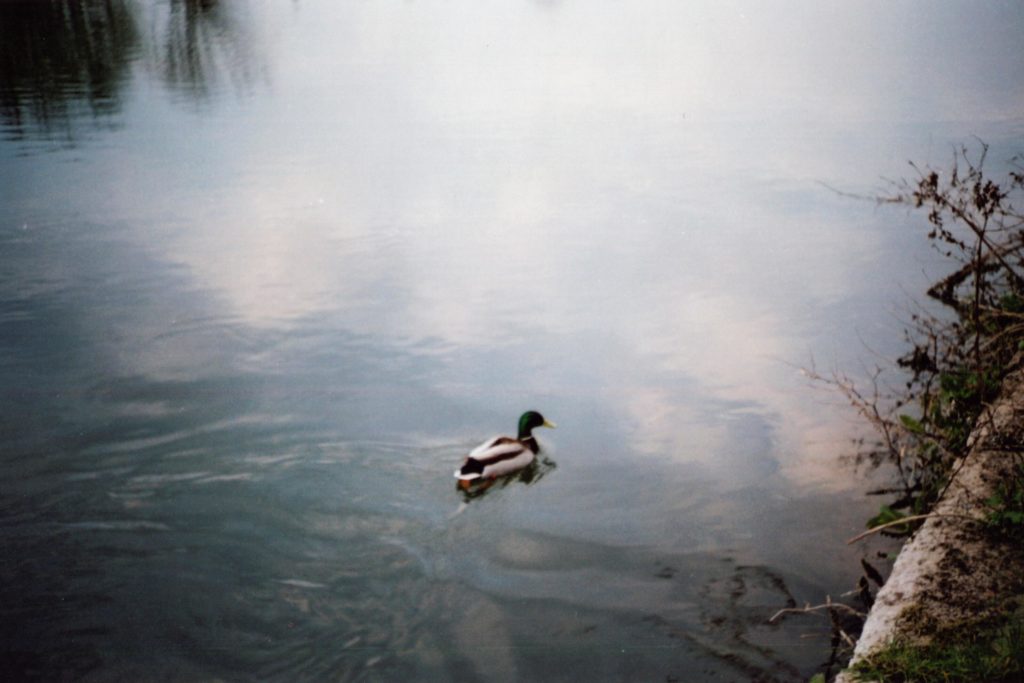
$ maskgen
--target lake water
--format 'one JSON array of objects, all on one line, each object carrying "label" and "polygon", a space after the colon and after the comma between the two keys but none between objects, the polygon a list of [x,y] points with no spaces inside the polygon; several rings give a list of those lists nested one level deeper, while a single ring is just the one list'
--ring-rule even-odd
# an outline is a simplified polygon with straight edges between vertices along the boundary
[{"label": "lake water", "polygon": [[[807,679],[830,658],[828,620],[810,615],[768,624],[775,610],[848,592],[879,546],[845,546],[878,504],[840,459],[863,429],[838,397],[809,385],[798,369],[813,362],[863,378],[874,364],[897,355],[908,304],[942,268],[922,237],[922,217],[844,198],[824,186],[870,193],[911,172],[907,160],[945,166],[955,145],[985,138],[996,166],[1024,147],[1023,7],[1016,3],[704,3],[499,0],[493,3],[176,0],[67,2],[0,3],[0,453],[0,634],[4,680],[280,680],[793,681]],[[534,407],[560,426],[540,432],[540,465],[471,497],[457,490],[451,474],[469,448],[495,433],[513,431],[520,413]]]}]

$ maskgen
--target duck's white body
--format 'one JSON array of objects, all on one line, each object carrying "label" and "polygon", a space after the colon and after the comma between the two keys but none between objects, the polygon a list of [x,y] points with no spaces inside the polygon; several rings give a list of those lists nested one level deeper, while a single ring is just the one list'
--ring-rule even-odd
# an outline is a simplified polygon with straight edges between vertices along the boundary
[{"label": "duck's white body", "polygon": [[530,465],[535,457],[536,443],[532,438],[522,441],[506,436],[495,436],[471,451],[460,469],[455,471],[454,476],[463,481],[470,481],[478,479],[492,479],[524,468]]}]

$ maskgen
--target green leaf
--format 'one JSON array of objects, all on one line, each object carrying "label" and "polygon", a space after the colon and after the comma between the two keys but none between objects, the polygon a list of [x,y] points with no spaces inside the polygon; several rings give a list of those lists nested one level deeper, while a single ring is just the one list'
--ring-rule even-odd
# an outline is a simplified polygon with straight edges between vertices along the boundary
[{"label": "green leaf", "polygon": [[906,516],[894,510],[887,505],[881,505],[879,514],[868,520],[867,525],[868,528],[872,528],[899,520]]},{"label": "green leaf", "polygon": [[917,420],[906,414],[902,414],[898,417],[905,428],[912,433],[917,434],[923,434],[925,430],[921,423]]}]

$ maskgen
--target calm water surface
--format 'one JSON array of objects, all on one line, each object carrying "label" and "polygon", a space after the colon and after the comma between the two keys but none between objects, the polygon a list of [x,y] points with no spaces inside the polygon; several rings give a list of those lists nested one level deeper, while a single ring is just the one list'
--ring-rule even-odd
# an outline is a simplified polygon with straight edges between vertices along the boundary
[{"label": "calm water surface", "polygon": [[[808,616],[767,624],[773,611],[849,591],[874,547],[845,547],[876,504],[839,461],[860,429],[836,398],[810,387],[796,369],[811,362],[858,371],[897,352],[905,301],[941,270],[920,237],[919,218],[839,197],[821,183],[867,193],[908,172],[907,160],[945,165],[952,146],[978,134],[992,144],[996,165],[1024,146],[1024,80],[1019,45],[1024,13],[1017,3],[794,4],[497,2],[405,3],[53,0],[0,3],[0,436],[0,636],[4,679],[173,680],[805,680],[829,659],[827,622]],[[457,492],[451,475],[463,453],[531,407],[560,424],[543,435],[540,465],[473,498]]]}]

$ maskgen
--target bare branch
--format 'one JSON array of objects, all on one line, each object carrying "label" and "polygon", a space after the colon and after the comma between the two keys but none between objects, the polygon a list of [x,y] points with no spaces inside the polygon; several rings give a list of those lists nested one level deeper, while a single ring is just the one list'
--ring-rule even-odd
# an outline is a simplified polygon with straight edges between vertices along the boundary
[{"label": "bare branch", "polygon": [[779,610],[768,619],[768,623],[774,623],[777,619],[785,614],[792,613],[797,613],[802,614],[813,613],[822,610],[840,609],[861,618],[866,618],[865,614],[849,606],[842,603],[833,603],[830,598],[827,598],[827,602],[819,605],[811,606],[809,603],[802,608],[784,608]]},{"label": "bare branch", "polygon": [[930,513],[928,514],[914,515],[905,517],[873,527],[847,540],[846,543],[849,545],[861,540],[866,537],[872,535],[885,529],[931,518],[948,518],[968,520],[974,522],[982,522],[980,519],[966,515],[940,514]]}]

